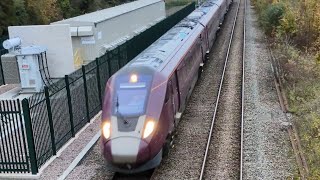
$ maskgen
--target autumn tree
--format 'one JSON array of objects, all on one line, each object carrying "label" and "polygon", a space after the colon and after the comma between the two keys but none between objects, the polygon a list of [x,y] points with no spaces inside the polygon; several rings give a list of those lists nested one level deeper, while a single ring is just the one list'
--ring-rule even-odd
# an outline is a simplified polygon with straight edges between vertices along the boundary
[{"label": "autumn tree", "polygon": [[74,13],[74,10],[72,6],[71,5],[70,0],[58,0],[58,4],[60,8],[62,14],[61,14],[64,19],[66,19],[72,17]]},{"label": "autumn tree", "polygon": [[33,24],[49,24],[49,23],[62,18],[60,9],[58,6],[57,0],[44,0],[40,1],[36,0],[26,0],[27,11],[30,16],[31,19],[34,19]]},{"label": "autumn tree", "polygon": [[23,25],[30,24],[30,20],[29,15],[26,9],[26,4],[25,0],[14,0],[15,14],[16,20],[16,24],[14,25]]}]

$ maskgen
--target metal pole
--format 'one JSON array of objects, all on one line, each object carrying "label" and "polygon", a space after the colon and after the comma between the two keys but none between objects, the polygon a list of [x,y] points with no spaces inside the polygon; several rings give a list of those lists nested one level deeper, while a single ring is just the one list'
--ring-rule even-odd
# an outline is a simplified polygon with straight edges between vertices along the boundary
[{"label": "metal pole", "polygon": [[68,75],[65,75],[65,81],[67,93],[68,106],[69,110],[69,115],[70,121],[71,131],[72,137],[75,137],[74,125],[73,118],[72,104],[71,100],[70,85]]},{"label": "metal pole", "polygon": [[32,174],[37,174],[38,172],[38,168],[36,154],[34,142],[34,139],[32,125],[30,111],[29,107],[29,103],[27,99],[23,99],[22,102],[23,113],[25,125],[27,139],[28,147],[29,159],[30,157],[31,170]]},{"label": "metal pole", "polygon": [[85,100],[87,112],[86,111],[87,121],[90,122],[89,109],[89,102],[88,97],[87,82],[86,77],[85,66],[82,66],[82,70],[83,76],[84,86]]},{"label": "metal pole", "polygon": [[98,87],[99,101],[102,109],[102,100],[101,87],[100,72],[99,60],[100,59],[96,58],[96,64],[97,72],[96,70],[97,82],[97,87],[98,85],[97,89]]},{"label": "metal pole", "polygon": [[44,87],[45,93],[46,101],[48,116],[49,124],[51,139],[53,155],[56,155],[56,148],[55,141],[54,128],[52,116],[51,103],[50,104],[49,90],[47,86]]},{"label": "metal pole", "polygon": [[0,69],[2,84],[0,85],[5,85],[5,81],[3,69],[1,57],[3,53],[1,52],[5,50],[1,50],[0,55]]}]

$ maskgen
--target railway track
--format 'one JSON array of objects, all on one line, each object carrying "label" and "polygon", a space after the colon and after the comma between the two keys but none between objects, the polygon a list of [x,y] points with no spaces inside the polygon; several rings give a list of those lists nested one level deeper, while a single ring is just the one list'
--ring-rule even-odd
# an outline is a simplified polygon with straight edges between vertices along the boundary
[{"label": "railway track", "polygon": [[[240,82],[237,86],[240,94],[232,98],[240,100],[239,105],[239,118],[237,118],[239,124],[237,125],[239,132],[234,132],[235,135],[240,133],[240,125],[242,106],[241,108],[242,86],[242,57],[243,49],[243,35],[239,36],[239,30],[245,26],[234,28],[233,23],[235,19],[235,16],[238,16],[238,9],[243,8],[243,4],[239,5],[239,0],[234,0],[233,4],[230,6],[229,11],[219,33],[210,55],[209,60],[206,65],[203,74],[199,79],[182,118],[177,130],[177,134],[175,140],[175,146],[170,152],[169,156],[163,160],[160,166],[154,172],[151,179],[195,179],[199,178],[204,157],[204,149],[206,149],[206,140],[208,136],[209,129],[212,124],[213,108],[216,106],[219,87],[221,83],[221,77],[223,73],[227,53],[232,59],[237,53],[239,62],[236,67],[240,65],[237,82]],[[235,39],[237,46],[233,45],[228,52],[230,41],[228,37],[231,37],[232,31],[236,29],[235,33],[236,35]],[[218,178],[205,173],[207,169],[204,169],[202,178],[209,179],[231,179],[227,176]],[[244,15],[242,12],[241,17],[239,21],[243,20]],[[230,60],[229,64],[234,63],[236,60]],[[241,159],[239,154],[237,154],[238,160]],[[217,163],[210,160],[210,163]],[[237,140],[238,145],[241,140]],[[215,140],[211,143],[215,144]],[[207,155],[211,155],[211,153],[207,153]]]},{"label": "railway track", "polygon": [[200,175],[200,179],[242,179],[242,158],[243,110],[244,110],[243,106],[244,88],[243,89],[244,80],[245,30],[245,0],[241,0],[238,4],[236,15],[233,22],[233,26],[231,34],[224,66],[221,78],[213,116],[206,146]]}]

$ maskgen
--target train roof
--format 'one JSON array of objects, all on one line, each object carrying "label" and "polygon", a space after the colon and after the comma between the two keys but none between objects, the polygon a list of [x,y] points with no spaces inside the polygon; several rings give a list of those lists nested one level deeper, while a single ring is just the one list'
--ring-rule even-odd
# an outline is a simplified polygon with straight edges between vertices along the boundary
[{"label": "train roof", "polygon": [[198,8],[185,18],[172,28],[155,42],[135,58],[128,64],[128,67],[147,66],[152,68],[157,71],[161,71],[171,59],[170,56],[175,52],[177,47],[181,46],[186,38],[188,38],[196,26],[200,24],[202,19],[214,6],[220,6],[223,0],[209,0]]}]

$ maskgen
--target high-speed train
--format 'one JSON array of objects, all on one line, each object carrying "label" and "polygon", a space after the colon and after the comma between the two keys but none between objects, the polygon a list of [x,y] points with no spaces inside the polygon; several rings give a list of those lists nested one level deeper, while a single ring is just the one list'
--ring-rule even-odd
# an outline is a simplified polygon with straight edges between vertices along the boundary
[{"label": "high-speed train", "polygon": [[205,58],[212,46],[216,37],[216,34],[222,22],[232,0],[208,0],[171,29],[154,43],[111,77],[107,82],[102,114],[102,130],[101,145],[102,153],[107,162],[110,169],[117,172],[128,173],[134,173],[143,171],[154,168],[160,164],[162,157],[168,150],[172,141],[173,133],[183,111],[194,87],[205,62]]}]

